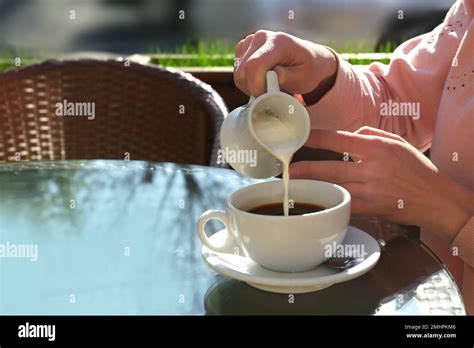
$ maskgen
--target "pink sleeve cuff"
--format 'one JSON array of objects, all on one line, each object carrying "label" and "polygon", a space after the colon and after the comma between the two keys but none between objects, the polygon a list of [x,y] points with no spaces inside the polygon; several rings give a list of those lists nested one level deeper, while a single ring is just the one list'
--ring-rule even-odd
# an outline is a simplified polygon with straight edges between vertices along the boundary
[{"label": "pink sleeve cuff", "polygon": [[336,80],[333,86],[316,104],[312,105],[307,108],[311,116],[312,124],[321,129],[345,129],[348,124],[354,123],[355,113],[355,103],[359,102],[354,86],[358,85],[355,83],[356,75],[350,64],[338,56],[336,52],[329,48],[335,56],[338,64]]},{"label": "pink sleeve cuff", "polygon": [[451,245],[451,249],[456,248],[458,252],[458,256],[466,263],[471,267],[474,267],[474,215],[461,230],[456,236],[454,240]]}]

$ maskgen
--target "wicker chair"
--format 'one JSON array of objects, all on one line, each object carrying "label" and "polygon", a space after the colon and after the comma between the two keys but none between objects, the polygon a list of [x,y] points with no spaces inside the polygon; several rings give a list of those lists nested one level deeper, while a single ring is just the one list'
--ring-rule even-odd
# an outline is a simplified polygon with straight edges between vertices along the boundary
[{"label": "wicker chair", "polygon": [[[134,160],[163,161],[209,165],[215,165],[220,126],[227,111],[223,100],[212,88],[188,74],[171,69],[116,60],[91,60],[57,61],[53,60],[0,74],[0,161],[29,160],[94,159],[123,159],[128,156]],[[79,109],[87,104],[96,114],[85,113],[86,109]],[[83,116],[77,116],[79,110]]]}]

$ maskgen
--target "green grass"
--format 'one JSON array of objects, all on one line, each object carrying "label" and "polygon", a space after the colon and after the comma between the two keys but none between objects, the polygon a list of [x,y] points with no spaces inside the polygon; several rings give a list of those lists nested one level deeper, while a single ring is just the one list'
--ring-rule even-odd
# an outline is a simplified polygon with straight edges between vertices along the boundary
[{"label": "green grass", "polygon": [[[172,67],[231,67],[234,63],[234,56],[235,44],[223,41],[219,41],[207,42],[201,41],[196,43],[189,43],[178,46],[173,49],[165,51],[159,48],[153,49],[151,53],[151,63]],[[367,50],[363,44],[353,44],[340,48],[338,52],[354,54],[363,53],[391,53],[396,48],[392,42],[387,42],[376,50]],[[0,53],[0,71],[16,67],[14,66],[16,54],[11,53]],[[375,61],[378,61],[387,64],[390,59],[385,57],[376,59],[368,57],[350,57],[347,59],[351,64],[358,65],[367,65]],[[35,56],[29,55],[20,55],[22,58],[22,66],[45,60],[48,56],[44,54],[39,54]]]},{"label": "green grass", "polygon": [[12,64],[1,62],[0,65],[0,71],[5,70],[11,67],[12,65]]},{"label": "green grass", "polygon": [[[234,56],[235,44],[231,44],[224,42],[217,41],[211,43],[201,42],[194,44],[185,44],[177,47],[173,50],[165,52],[156,48],[156,54],[152,56],[151,62],[155,64],[160,64],[165,66],[178,67],[209,67],[232,66],[234,63]],[[387,42],[376,51],[372,50],[367,51],[362,44],[353,44],[348,46],[338,51],[353,54],[362,53],[389,53],[393,52],[395,45],[391,42]],[[389,63],[390,59],[386,58],[379,59],[361,58],[354,57],[347,60],[352,64],[359,65],[366,65],[376,61],[384,63]]]},{"label": "green grass", "polygon": [[[222,41],[206,42],[201,41],[196,44],[186,44],[176,47],[173,51],[163,52],[160,48],[156,49],[156,56],[152,58],[151,63],[160,64],[165,66],[184,67],[189,67],[230,66],[234,65],[234,48],[227,43]],[[182,57],[176,57],[176,55],[181,55]]]},{"label": "green grass", "polygon": [[20,57],[20,65],[21,67],[40,62],[46,59],[47,56],[43,54],[38,54],[34,55],[28,54],[17,54],[8,52],[8,53],[0,53],[0,71],[1,71],[17,67],[15,64],[16,57]]},{"label": "green grass", "polygon": [[361,53],[391,53],[396,49],[396,44],[392,41],[388,41],[380,45],[376,48],[372,46],[368,46],[367,44],[362,41],[358,42],[352,42],[347,44],[340,47],[334,46],[329,45],[338,52],[345,53],[352,53],[356,54]]},{"label": "green grass", "polygon": [[363,59],[353,58],[349,58],[347,61],[353,65],[368,65],[374,62],[379,62],[384,64],[388,64],[390,63],[390,59],[389,58],[379,59]]}]

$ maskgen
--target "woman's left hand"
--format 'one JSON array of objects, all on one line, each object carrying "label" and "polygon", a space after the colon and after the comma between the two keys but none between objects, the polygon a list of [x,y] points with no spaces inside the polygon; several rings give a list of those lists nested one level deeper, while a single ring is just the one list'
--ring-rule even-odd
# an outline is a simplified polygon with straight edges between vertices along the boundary
[{"label": "woman's left hand", "polygon": [[445,176],[440,174],[434,164],[413,146],[397,135],[373,128],[364,127],[353,133],[341,131],[313,130],[306,144],[309,147],[326,149],[342,153],[349,159],[349,154],[357,156],[358,162],[342,161],[306,161],[294,163],[290,167],[290,175],[292,179],[303,178],[314,179],[332,182],[344,187],[350,192],[352,200],[351,205],[352,213],[381,217],[394,222],[423,226],[435,231],[450,241],[470,218],[469,208],[464,207],[465,197],[461,197],[463,190]]}]

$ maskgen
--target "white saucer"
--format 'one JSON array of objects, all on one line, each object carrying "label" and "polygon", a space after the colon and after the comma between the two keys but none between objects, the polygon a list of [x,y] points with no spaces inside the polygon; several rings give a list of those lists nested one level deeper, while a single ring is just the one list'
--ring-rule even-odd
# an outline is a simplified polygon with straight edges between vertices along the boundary
[{"label": "white saucer", "polygon": [[[373,237],[357,228],[349,226],[344,240],[342,244],[347,244],[364,245],[366,254],[364,259],[349,269],[341,270],[332,269],[326,266],[322,265],[311,271],[298,273],[287,273],[272,271],[264,268],[245,256],[234,255],[230,249],[228,253],[220,253],[212,251],[205,246],[202,247],[202,253],[203,257],[210,267],[217,272],[229,277],[245,282],[254,287],[271,292],[291,294],[312,292],[326,288],[334,284],[350,280],[360,276],[369,271],[377,262],[380,256],[380,248],[378,243]],[[212,244],[217,245],[222,245],[226,235],[225,229],[216,233],[209,238]]]}]

